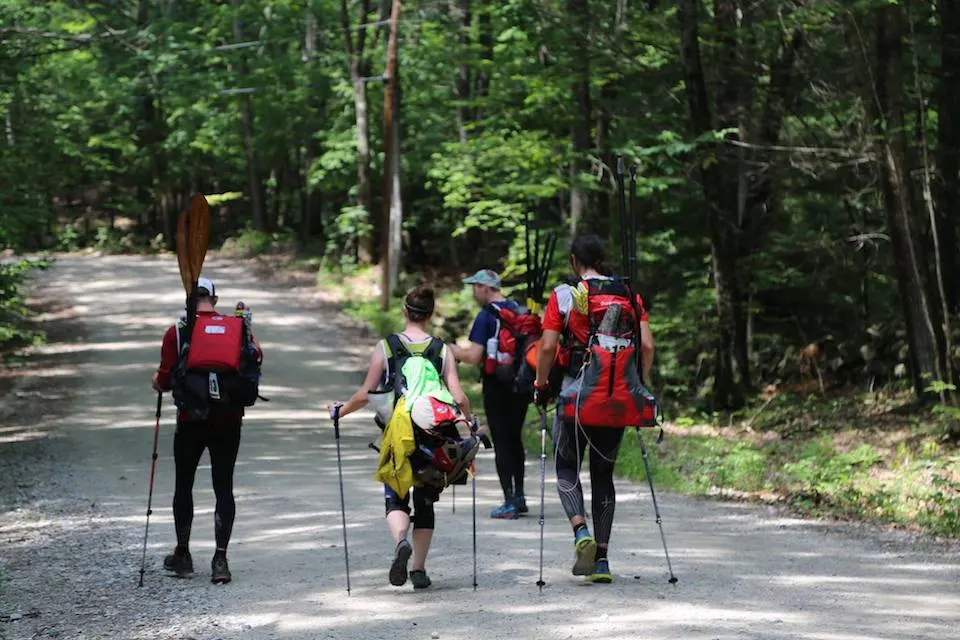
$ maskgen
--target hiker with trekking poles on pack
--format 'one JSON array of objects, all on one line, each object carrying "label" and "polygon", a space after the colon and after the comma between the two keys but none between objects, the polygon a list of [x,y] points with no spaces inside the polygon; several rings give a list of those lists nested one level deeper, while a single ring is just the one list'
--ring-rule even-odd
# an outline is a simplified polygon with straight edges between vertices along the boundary
[{"label": "hiker with trekking poles on pack", "polygon": [[[613,474],[625,428],[636,428],[672,584],[677,582],[671,565],[644,444],[640,429],[661,425],[660,404],[647,387],[655,349],[642,298],[635,292],[636,264],[635,168],[631,170],[631,199],[629,211],[626,206],[622,158],[617,165],[621,245],[621,269],[619,277],[605,264],[606,253],[598,235],[583,232],[572,240],[568,260],[576,279],[552,290],[543,319],[543,333],[538,346],[534,398],[541,414],[541,443],[545,440],[547,424],[544,407],[555,399],[556,409],[553,434],[557,490],[565,513],[573,530],[575,560],[571,572],[597,584],[613,582],[608,556],[616,502]],[[580,468],[589,446],[594,536],[586,522]],[[543,587],[542,568],[543,527],[541,518],[541,577],[537,584]],[[557,385],[556,373],[562,372],[562,382]]]},{"label": "hiker with trekking poles on pack", "polygon": [[500,275],[489,269],[482,269],[462,282],[472,286],[474,298],[481,308],[474,321],[469,334],[469,346],[465,348],[454,344],[448,346],[458,361],[480,367],[484,413],[493,442],[496,468],[505,502],[491,511],[490,518],[515,519],[528,512],[524,489],[525,462],[526,458],[522,436],[522,430],[531,398],[525,394],[519,393],[514,384],[512,366],[502,367],[506,357],[511,359],[515,356],[505,344],[521,318],[524,311],[518,303],[502,296]]},{"label": "hiker with trekking poles on pack", "polygon": [[555,233],[547,234],[541,245],[539,229],[533,226],[527,213],[524,222],[526,306],[504,296],[500,275],[491,269],[482,269],[461,282],[471,286],[474,299],[481,307],[470,329],[467,348],[451,343],[450,348],[457,360],[480,368],[484,412],[493,441],[496,468],[505,502],[492,510],[489,517],[497,519],[515,519],[529,511],[524,489],[526,455],[522,434],[527,412],[533,397],[533,377],[535,365],[526,361],[542,331],[539,310],[557,238]]},{"label": "hiker with trekking poles on pack", "polygon": [[[649,375],[654,351],[653,341],[641,300],[637,296],[632,303],[629,289],[610,276],[604,264],[604,251],[599,238],[593,234],[582,234],[573,239],[570,251],[570,266],[579,279],[577,284],[561,284],[550,295],[544,316],[535,386],[538,402],[543,405],[550,399],[548,375],[555,363],[560,340],[563,335],[567,362],[553,430],[557,487],[561,503],[574,531],[576,560],[572,574],[588,576],[592,582],[612,582],[607,553],[615,510],[614,468],[625,427],[642,425],[647,419],[644,401],[637,403],[635,394],[642,394],[641,380],[633,364],[633,350],[640,347],[645,378]],[[584,517],[585,511],[582,488],[579,478],[580,467],[588,445],[590,449],[590,474],[592,489],[592,509],[595,538],[591,535]],[[616,341],[617,351],[606,351],[605,339]],[[613,320],[607,310],[618,304]],[[598,345],[590,344],[595,336]]]},{"label": "hiker with trekking poles on pack", "polygon": [[[464,483],[484,436],[479,435],[479,426],[471,411],[470,403],[461,386],[455,361],[446,345],[428,332],[427,327],[434,313],[435,299],[432,287],[421,285],[407,292],[402,312],[405,320],[405,329],[378,342],[372,352],[364,382],[346,403],[335,402],[327,406],[336,429],[341,491],[341,509],[344,509],[342,472],[339,449],[339,423],[342,418],[372,403],[376,411],[376,422],[383,431],[379,448],[379,462],[376,478],[384,484],[386,521],[395,545],[388,575],[390,584],[401,587],[409,578],[416,590],[428,588],[432,583],[426,571],[426,561],[435,528],[435,505],[446,486]],[[474,588],[476,584],[475,481],[474,482]],[[344,524],[345,556],[349,593],[349,561],[346,549],[346,529]],[[412,571],[407,572],[411,554],[414,558]],[[407,537],[413,523],[412,544]]]}]

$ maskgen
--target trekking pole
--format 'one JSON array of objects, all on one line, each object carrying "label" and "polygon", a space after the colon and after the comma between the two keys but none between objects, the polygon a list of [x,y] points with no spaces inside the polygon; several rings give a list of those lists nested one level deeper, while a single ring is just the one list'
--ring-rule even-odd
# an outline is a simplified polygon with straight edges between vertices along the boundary
[{"label": "trekking pole", "polygon": [[668,551],[660,513],[658,507],[648,461],[647,453],[642,436],[638,429],[638,440],[639,440],[646,474],[650,488],[656,517],[656,522],[658,525],[665,553],[668,569],[670,576],[668,582],[675,585],[678,581],[673,572]]},{"label": "trekking pole", "polygon": [[475,592],[478,584],[477,581],[477,546],[476,523],[476,467],[473,463],[472,484],[472,508],[473,514],[472,518],[473,522],[473,588]]},{"label": "trekking pole", "polygon": [[334,422],[337,456],[339,483],[342,520],[346,574],[347,587],[348,597],[350,594],[350,585],[349,558],[347,540],[347,532],[345,514],[345,505],[343,479],[340,444],[339,417],[340,406],[335,406],[333,418]]},{"label": "trekking pole", "polygon": [[146,523],[138,588],[143,586],[143,581],[145,570],[145,560],[148,537],[150,515],[152,514],[152,495],[154,487],[154,482],[156,463],[158,456],[157,452],[158,448],[158,443],[162,405],[162,392],[158,392],[157,397],[156,420],[152,452],[152,457],[148,496],[148,502],[146,514]]},{"label": "trekking pole", "polygon": [[540,462],[541,484],[541,496],[539,521],[540,533],[539,579],[537,583],[541,593],[545,583],[543,579],[543,562],[544,540],[545,506],[545,462],[546,458],[545,449],[547,422],[547,414],[543,407],[538,406],[538,410],[541,420],[541,451]]},{"label": "trekking pole", "polygon": [[529,212],[525,207],[524,214],[524,230],[525,252],[524,256],[525,264],[525,270],[526,292],[527,300],[532,300],[534,295],[534,283],[535,273],[537,265],[531,264],[530,229]]},{"label": "trekking pole", "polygon": [[630,234],[628,245],[629,251],[629,276],[634,287],[637,287],[638,272],[637,267],[637,242],[638,224],[636,208],[637,202],[636,183],[637,165],[633,164],[630,168],[630,194],[628,215],[629,217],[629,222],[628,226]]},{"label": "trekking pole", "polygon": [[[476,463],[474,460],[470,465],[472,484],[472,500],[473,554],[473,586],[474,592],[477,588],[477,546],[476,523]],[[471,432],[474,436],[478,437],[485,448],[489,448],[489,440],[482,435],[478,435],[479,429],[479,423],[474,415],[471,427]],[[478,443],[473,446],[479,446]]]}]

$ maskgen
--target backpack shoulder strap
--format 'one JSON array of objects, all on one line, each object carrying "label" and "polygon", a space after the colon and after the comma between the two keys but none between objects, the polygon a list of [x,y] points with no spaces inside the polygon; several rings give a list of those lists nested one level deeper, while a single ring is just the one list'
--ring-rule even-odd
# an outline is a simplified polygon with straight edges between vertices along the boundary
[{"label": "backpack shoulder strap", "polygon": [[483,308],[493,315],[499,319],[500,317],[500,308],[492,302],[487,304]]},{"label": "backpack shoulder strap", "polygon": [[397,372],[397,363],[399,359],[410,355],[409,351],[403,343],[403,342],[397,334],[390,334],[383,340],[385,359],[386,357],[386,380],[388,383],[395,382],[394,378]]},{"label": "backpack shoulder strap", "polygon": [[443,356],[444,342],[435,337],[432,337],[430,342],[421,355],[430,361],[442,378],[443,372]]}]

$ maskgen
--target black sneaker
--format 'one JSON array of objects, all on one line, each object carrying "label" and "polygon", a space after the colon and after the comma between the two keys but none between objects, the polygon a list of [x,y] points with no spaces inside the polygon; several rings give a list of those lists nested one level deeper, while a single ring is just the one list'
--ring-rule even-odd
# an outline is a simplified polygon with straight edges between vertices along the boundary
[{"label": "black sneaker", "polygon": [[178,546],[173,553],[166,556],[163,562],[164,569],[174,572],[179,576],[185,576],[194,573],[192,557],[189,551],[185,550]]},{"label": "black sneaker", "polygon": [[406,583],[408,576],[407,565],[413,551],[412,547],[406,539],[402,539],[397,545],[394,559],[389,572],[389,579],[392,586],[401,586]]},{"label": "black sneaker", "polygon": [[432,582],[424,570],[412,570],[409,575],[411,581],[413,585],[414,589],[425,589],[431,586]]},{"label": "black sneaker", "polygon": [[218,554],[213,557],[211,564],[211,581],[215,584],[225,584],[230,582],[232,577],[225,554]]}]

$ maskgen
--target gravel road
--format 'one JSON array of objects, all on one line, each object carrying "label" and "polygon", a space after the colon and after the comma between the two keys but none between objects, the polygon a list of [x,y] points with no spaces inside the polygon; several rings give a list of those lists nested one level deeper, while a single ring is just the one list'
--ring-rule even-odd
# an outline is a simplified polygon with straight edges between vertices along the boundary
[{"label": "gravel road", "polygon": [[[449,489],[438,504],[438,529],[428,567],[435,586],[424,593],[388,585],[387,572],[393,547],[384,524],[382,490],[372,479],[376,458],[367,445],[377,429],[364,412],[345,419],[342,438],[352,591],[346,593],[335,443],[322,403],[347,397],[359,382],[370,343],[308,289],[267,284],[244,264],[211,257],[204,271],[216,282],[225,309],[241,298],[253,306],[255,328],[266,352],[263,393],[273,399],[248,411],[236,474],[237,518],[230,553],[233,583],[213,586],[207,577],[213,549],[213,500],[206,457],[196,478],[193,552],[198,574],[188,581],[166,577],[160,563],[175,541],[171,513],[173,404],[165,401],[144,587],[137,589],[156,399],[148,386],[164,329],[178,315],[183,295],[174,258],[66,258],[36,278],[38,296],[69,304],[47,318],[55,340],[37,351],[32,366],[3,401],[0,417],[0,638],[148,638],[212,640],[216,638],[484,639],[527,638],[678,639],[811,639],[834,640],[960,638],[960,556],[955,549],[903,534],[793,519],[763,507],[658,494],[678,585],[670,585],[647,486],[620,482],[611,560],[615,584],[587,586],[570,574],[572,544],[548,467],[545,588],[538,592],[538,503],[531,501],[531,516],[515,521],[492,521],[486,515],[499,499],[491,450],[481,454],[477,487],[479,588],[472,588],[470,492],[459,487],[454,513]],[[528,455],[528,494],[535,494],[539,476],[538,455]]]}]

